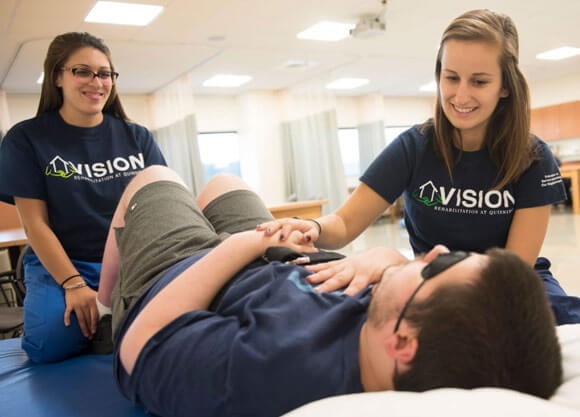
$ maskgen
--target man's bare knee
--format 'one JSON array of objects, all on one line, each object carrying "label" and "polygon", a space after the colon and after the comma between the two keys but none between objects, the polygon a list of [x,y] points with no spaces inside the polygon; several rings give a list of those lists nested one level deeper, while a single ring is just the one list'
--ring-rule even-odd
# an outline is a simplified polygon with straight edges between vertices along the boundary
[{"label": "man's bare knee", "polygon": [[127,204],[138,190],[151,183],[159,181],[171,181],[182,185],[187,188],[187,186],[176,172],[166,166],[158,165],[153,165],[144,169],[137,174],[126,187],[122,197],[122,201]]},{"label": "man's bare knee", "polygon": [[200,192],[196,198],[198,204],[201,209],[205,208],[209,203],[219,196],[228,192],[236,190],[245,189],[250,190],[250,188],[246,182],[239,177],[231,174],[218,174],[210,179],[204,189]]}]

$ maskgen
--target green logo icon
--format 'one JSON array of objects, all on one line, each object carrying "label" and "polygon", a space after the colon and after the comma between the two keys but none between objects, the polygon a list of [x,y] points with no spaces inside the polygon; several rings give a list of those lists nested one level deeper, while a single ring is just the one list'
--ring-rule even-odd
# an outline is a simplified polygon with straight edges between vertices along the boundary
[{"label": "green logo icon", "polygon": [[59,156],[56,156],[47,166],[45,170],[46,176],[52,176],[67,179],[78,172],[72,163],[66,161]]},{"label": "green logo icon", "polygon": [[442,200],[439,192],[435,186],[432,181],[428,181],[428,182],[419,187],[419,189],[413,192],[412,195],[413,198],[426,206],[430,207],[442,204]]}]

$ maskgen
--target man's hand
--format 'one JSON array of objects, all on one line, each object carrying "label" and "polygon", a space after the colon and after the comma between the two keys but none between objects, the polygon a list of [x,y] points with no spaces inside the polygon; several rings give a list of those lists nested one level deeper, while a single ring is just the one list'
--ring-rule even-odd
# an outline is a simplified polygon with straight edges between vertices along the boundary
[{"label": "man's hand", "polygon": [[329,292],[341,289],[347,287],[342,293],[353,296],[371,284],[379,281],[383,271],[389,266],[410,262],[401,252],[393,249],[381,248],[375,248],[361,253],[352,255],[337,261],[306,266],[313,274],[306,278],[313,284],[321,284],[316,287],[316,291],[325,292]]},{"label": "man's hand", "polygon": [[265,246],[264,251],[267,247],[274,246],[281,246],[286,247],[296,252],[303,252],[308,253],[317,252],[318,250],[314,245],[313,241],[307,239],[303,232],[296,230],[290,231],[286,239],[281,239],[280,235],[283,231],[279,230],[271,235],[264,234],[263,238],[265,242]]},{"label": "man's hand", "polygon": [[304,242],[314,242],[318,239],[319,235],[318,227],[315,222],[307,220],[288,218],[282,218],[284,219],[274,220],[260,224],[256,228],[257,231],[262,231],[267,236],[278,236],[280,241],[285,241],[290,236],[293,231],[301,232]]}]

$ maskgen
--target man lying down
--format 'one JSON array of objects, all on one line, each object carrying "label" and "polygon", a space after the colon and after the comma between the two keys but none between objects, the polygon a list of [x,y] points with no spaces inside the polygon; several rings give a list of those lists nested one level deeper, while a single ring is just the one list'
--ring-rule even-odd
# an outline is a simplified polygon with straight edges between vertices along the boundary
[{"label": "man lying down", "polygon": [[261,257],[269,246],[283,246],[302,253],[317,250],[297,232],[280,242],[277,235],[268,237],[254,229],[257,224],[273,219],[264,204],[238,177],[215,176],[195,199],[177,175],[166,167],[150,167],[138,174],[128,186],[115,213],[106,249],[101,280],[116,281],[112,302],[115,349],[116,378],[123,394],[157,416],[277,416],[306,403],[329,396],[367,391],[398,390],[422,391],[440,387],[503,387],[546,398],[552,395],[562,380],[561,355],[551,310],[539,279],[532,269],[516,256],[500,249],[483,254],[451,252],[439,245],[421,259],[411,261],[395,250],[378,248],[365,253],[370,267],[382,271],[380,282],[369,282],[365,289],[352,296],[336,291],[322,294],[308,280],[309,273],[303,266],[264,261]]}]

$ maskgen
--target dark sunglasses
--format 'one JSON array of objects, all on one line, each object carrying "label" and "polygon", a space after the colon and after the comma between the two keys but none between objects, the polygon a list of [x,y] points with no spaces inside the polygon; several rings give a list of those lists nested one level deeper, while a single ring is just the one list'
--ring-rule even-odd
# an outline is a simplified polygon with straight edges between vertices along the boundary
[{"label": "dark sunglasses", "polygon": [[470,252],[458,251],[452,251],[452,252],[440,254],[422,269],[421,274],[423,280],[413,292],[403,307],[394,326],[394,333],[396,333],[398,329],[406,311],[414,298],[422,286],[430,279],[438,275],[447,269],[470,256]]}]

